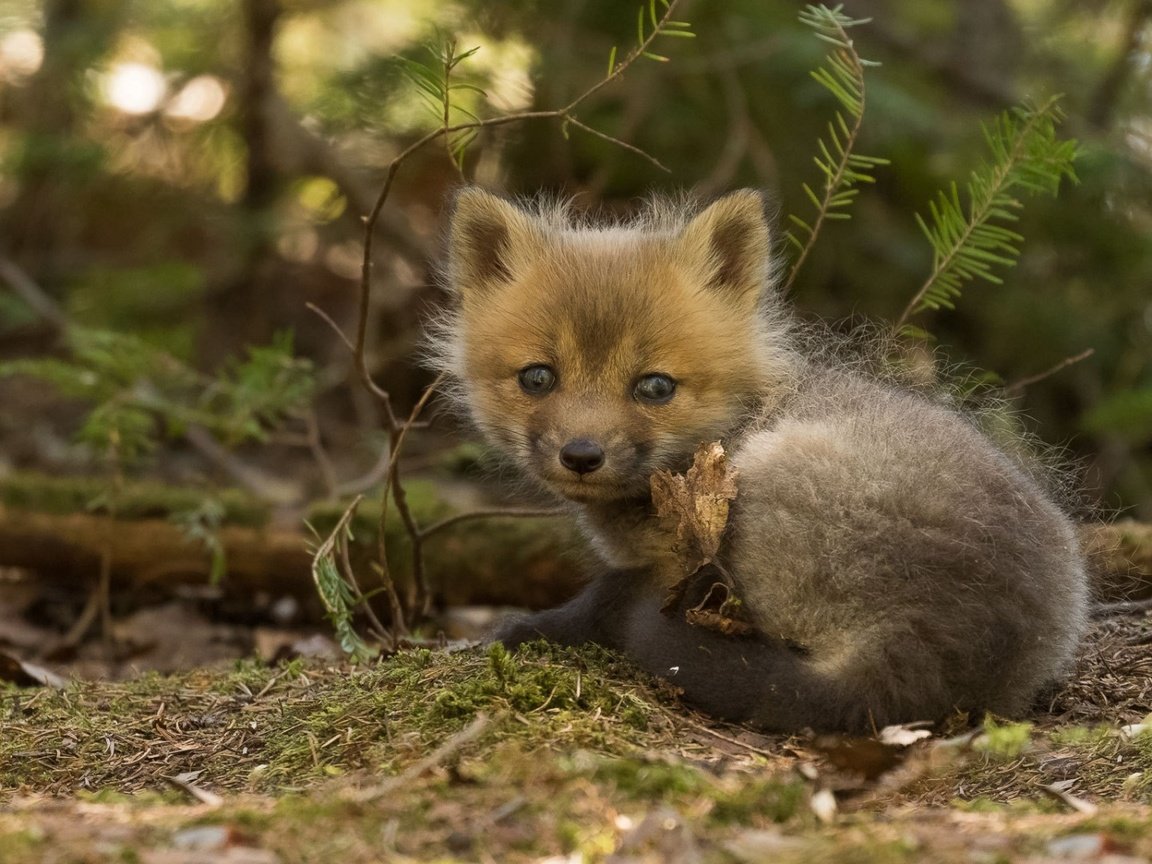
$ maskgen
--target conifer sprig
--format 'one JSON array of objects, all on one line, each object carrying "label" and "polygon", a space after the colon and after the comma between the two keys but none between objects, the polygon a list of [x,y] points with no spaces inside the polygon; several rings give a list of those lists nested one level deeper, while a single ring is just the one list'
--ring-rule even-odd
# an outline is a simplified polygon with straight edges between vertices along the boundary
[{"label": "conifer sprig", "polygon": [[[640,5],[637,14],[637,42],[632,54],[639,56],[659,62],[669,62],[670,58],[652,51],[649,47],[656,36],[687,38],[695,38],[695,33],[691,31],[691,22],[670,19],[671,6],[669,0],[649,0],[647,6]],[[613,76],[618,70],[617,58],[618,48],[613,46],[609,58],[606,76]],[[657,12],[657,3],[662,7],[663,14]]]},{"label": "conifer sprig", "polygon": [[964,283],[979,279],[999,285],[1003,280],[993,271],[996,266],[1012,267],[1017,261],[1023,236],[1005,225],[1016,222],[1023,203],[1018,196],[1022,193],[1055,195],[1063,178],[1077,181],[1073,164],[1078,151],[1077,141],[1057,139],[1056,129],[1063,116],[1057,96],[1037,105],[1021,105],[1004,112],[982,130],[991,155],[973,171],[962,196],[956,182],[929,202],[930,222],[917,215],[917,221],[935,252],[932,272],[904,309],[894,328],[900,333],[915,335],[919,330],[908,325],[909,318],[925,310],[952,309]]},{"label": "conifer sprig", "polygon": [[807,182],[801,187],[817,213],[810,222],[793,213],[788,216],[792,226],[786,233],[786,238],[798,251],[785,282],[784,291],[789,290],[814,245],[825,221],[850,219],[848,211],[859,192],[858,184],[874,182],[873,172],[876,167],[888,164],[887,159],[857,154],[854,150],[864,117],[866,98],[864,70],[880,64],[860,58],[848,33],[851,28],[867,23],[872,19],[853,19],[842,13],[842,6],[809,5],[800,13],[799,20],[814,30],[816,37],[832,45],[833,49],[821,66],[811,72],[812,77],[836,99],[840,106],[828,126],[826,135],[818,139],[814,161],[824,178],[822,191],[819,195]]},{"label": "conifer sprig", "polygon": [[[486,92],[478,86],[468,82],[454,80],[454,74],[461,63],[481,50],[478,46],[458,53],[456,40],[447,39],[439,43],[430,43],[424,47],[434,60],[435,64],[426,64],[414,59],[402,57],[398,58],[405,76],[416,86],[419,95],[434,117],[445,128],[451,126],[455,115],[461,115],[471,121],[479,121],[479,116],[453,100],[454,91],[469,91],[486,98]],[[459,171],[463,169],[463,161],[467,148],[478,135],[477,128],[464,128],[454,133],[445,135],[445,143],[448,154]]]},{"label": "conifer sprig", "polygon": [[191,426],[201,426],[221,436],[229,445],[251,440],[266,441],[271,431],[309,405],[315,388],[311,363],[293,355],[291,334],[278,334],[270,345],[249,347],[246,360],[227,363],[215,378],[203,375],[168,353],[131,334],[72,326],[65,333],[70,352],[69,358],[21,359],[0,363],[0,378],[18,375],[32,377],[55,387],[63,395],[84,400],[92,406],[79,432],[79,438],[102,453],[113,448],[121,462],[129,463],[155,449],[163,432],[179,434]]}]

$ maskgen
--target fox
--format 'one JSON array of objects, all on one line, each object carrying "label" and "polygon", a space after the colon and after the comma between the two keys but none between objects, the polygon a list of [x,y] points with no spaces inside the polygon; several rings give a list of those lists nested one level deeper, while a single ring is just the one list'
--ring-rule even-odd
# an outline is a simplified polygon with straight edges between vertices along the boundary
[{"label": "fox", "polygon": [[[591,546],[598,573],[577,596],[562,606],[511,620],[491,636],[511,650],[540,638],[565,645],[601,644],[675,686],[686,703],[713,717],[773,732],[823,731],[866,732],[896,723],[943,720],[957,712],[1018,716],[1069,671],[1087,622],[1088,583],[1073,521],[1029,464],[985,435],[973,419],[943,399],[889,381],[807,346],[777,286],[779,265],[767,196],[755,190],[734,191],[708,204],[654,200],[634,216],[601,222],[553,200],[511,200],[469,185],[456,193],[447,222],[443,280],[454,302],[432,330],[431,362],[445,374],[451,398],[470,418],[484,440],[526,479],[571,514]],[[700,602],[713,580],[706,567],[668,608],[677,539],[653,506],[650,479],[655,471],[684,472],[701,443],[720,441],[739,479],[715,566],[730,578],[751,632],[732,634],[690,623],[685,611]]]}]

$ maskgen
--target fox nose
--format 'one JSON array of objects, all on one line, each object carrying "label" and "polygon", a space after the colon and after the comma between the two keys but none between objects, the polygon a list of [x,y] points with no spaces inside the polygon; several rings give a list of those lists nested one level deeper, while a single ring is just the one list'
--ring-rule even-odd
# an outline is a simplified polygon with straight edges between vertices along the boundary
[{"label": "fox nose", "polygon": [[576,439],[567,443],[561,448],[559,456],[561,463],[567,468],[581,475],[593,472],[602,466],[604,462],[604,453],[602,449],[596,442],[586,439]]}]

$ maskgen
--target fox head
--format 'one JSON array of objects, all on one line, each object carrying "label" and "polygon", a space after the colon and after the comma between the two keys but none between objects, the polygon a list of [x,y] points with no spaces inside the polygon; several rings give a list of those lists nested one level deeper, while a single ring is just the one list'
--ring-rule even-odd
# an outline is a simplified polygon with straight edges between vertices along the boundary
[{"label": "fox head", "polygon": [[700,442],[720,439],[744,421],[763,398],[787,378],[792,364],[785,319],[770,296],[771,237],[760,194],[750,191],[735,192],[698,211],[659,203],[631,222],[598,227],[574,220],[563,206],[524,209],[473,187],[458,194],[449,226],[446,278],[458,306],[441,324],[437,350],[440,365],[452,377],[455,391],[483,434],[547,489],[567,499],[589,503],[644,496],[654,469],[683,467]]}]

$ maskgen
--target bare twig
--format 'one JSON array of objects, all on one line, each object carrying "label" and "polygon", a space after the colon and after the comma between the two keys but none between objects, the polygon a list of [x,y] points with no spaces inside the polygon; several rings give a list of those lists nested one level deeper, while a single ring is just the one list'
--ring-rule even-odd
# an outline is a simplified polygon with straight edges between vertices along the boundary
[{"label": "bare twig", "polygon": [[1008,385],[1003,389],[1006,396],[1018,396],[1029,386],[1044,380],[1056,374],[1069,366],[1076,364],[1092,356],[1095,352],[1095,348],[1089,348],[1076,355],[1065,358],[1045,371],[1023,378]]},{"label": "bare twig", "polygon": [[1141,0],[1131,6],[1122,45],[1113,62],[1099,83],[1089,103],[1088,120],[1100,130],[1108,130],[1112,124],[1120,98],[1124,92],[1132,72],[1143,67],[1143,53],[1141,46],[1148,23],[1152,16],[1152,0]]},{"label": "bare twig", "polygon": [[447,517],[420,530],[421,540],[426,539],[444,529],[459,523],[476,519],[508,517],[513,518],[546,517],[553,517],[563,515],[565,511],[557,508],[493,508],[470,511]]},{"label": "bare twig", "polygon": [[613,144],[635,154],[649,162],[657,168],[670,174],[670,169],[655,157],[638,147],[615,137],[602,132],[580,121],[573,116],[568,116],[565,122]]},{"label": "bare twig", "polygon": [[1139,600],[1121,601],[1095,604],[1090,611],[1093,618],[1103,618],[1121,615],[1142,614],[1152,610],[1152,597]]},{"label": "bare twig", "polygon": [[308,302],[304,306],[322,319],[333,331],[341,340],[350,351],[355,352],[355,346],[352,342],[330,315],[319,307],[312,303]]},{"label": "bare twig", "polygon": [[[388,630],[378,618],[368,599],[360,587],[350,560],[349,545],[343,537],[338,543],[339,561],[340,569],[357,600],[363,608],[369,620],[370,626],[374,628],[375,635],[383,641],[388,642]],[[393,606],[393,614],[399,614],[399,603],[397,597],[396,602]],[[357,496],[358,502],[362,496]],[[394,591],[392,596],[396,597]]]},{"label": "bare twig", "polygon": [[201,426],[189,425],[184,432],[184,436],[194,449],[222,470],[238,484],[258,497],[276,504],[286,504],[299,500],[299,490],[295,484],[274,477],[255,466],[243,461],[221,444],[211,432]]},{"label": "bare twig", "polygon": [[389,448],[381,448],[381,454],[374,466],[362,476],[338,484],[336,488],[336,497],[341,498],[366,492],[383,481],[387,475],[391,453]]},{"label": "bare twig", "polygon": [[333,464],[324,447],[319,426],[319,422],[315,409],[309,409],[304,415],[304,420],[307,432],[307,445],[321,473],[329,498],[333,499],[337,497],[339,486]]},{"label": "bare twig", "polygon": [[401,428],[392,431],[389,465],[381,509],[379,544],[379,551],[382,560],[385,553],[385,523],[389,487],[412,543],[413,569],[413,583],[415,594],[414,606],[422,618],[428,613],[431,597],[424,568],[422,542],[423,538],[408,506],[406,492],[399,481],[399,457],[405,438],[429,400],[446,377],[446,373],[441,373],[426,389],[424,393],[414,406],[407,420]]},{"label": "bare twig", "polygon": [[17,265],[7,257],[0,257],[0,278],[39,316],[56,330],[60,332],[66,331],[70,324],[68,317],[60,305]]}]

